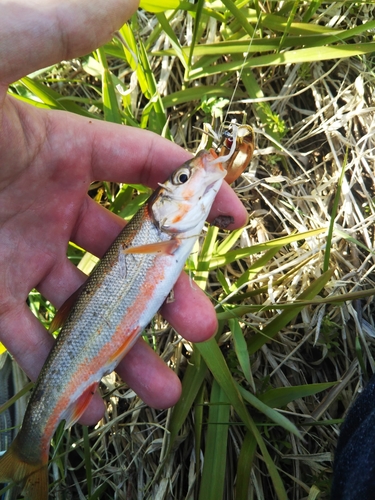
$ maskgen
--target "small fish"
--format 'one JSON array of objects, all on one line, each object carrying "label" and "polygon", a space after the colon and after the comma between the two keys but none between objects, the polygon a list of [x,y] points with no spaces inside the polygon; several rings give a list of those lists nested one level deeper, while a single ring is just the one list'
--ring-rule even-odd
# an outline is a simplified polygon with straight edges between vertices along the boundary
[{"label": "small fish", "polygon": [[79,292],[78,298],[71,310],[37,381],[29,402],[21,429],[7,452],[0,459],[0,482],[13,482],[20,486],[26,500],[46,500],[48,496],[48,461],[50,442],[59,423],[64,419],[67,428],[76,422],[85,410],[102,377],[111,372],[130,349],[161,306],[173,287],[201,231],[216,195],[226,174],[225,163],[234,152],[234,145],[228,155],[217,158],[214,153],[203,150],[196,157],[182,165],[154,192],[149,201],[134,217],[114,242]]}]

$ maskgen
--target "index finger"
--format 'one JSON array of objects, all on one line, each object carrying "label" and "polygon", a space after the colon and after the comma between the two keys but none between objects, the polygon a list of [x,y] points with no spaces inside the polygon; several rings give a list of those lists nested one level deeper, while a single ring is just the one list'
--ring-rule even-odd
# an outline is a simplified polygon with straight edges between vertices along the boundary
[{"label": "index finger", "polygon": [[[50,168],[52,162],[59,166],[60,175],[65,176],[69,179],[73,176],[77,178],[82,176],[86,182],[97,180],[103,180],[122,183],[135,184],[141,183],[155,189],[159,182],[164,182],[174,170],[187,160],[191,158],[193,154],[187,152],[179,146],[151,132],[133,127],[124,126],[90,119],[68,113],[39,110],[39,112],[49,113],[49,129],[54,131],[48,139],[48,163]],[[230,216],[233,220],[228,229],[240,227],[246,223],[247,213],[240,201],[228,185],[223,185],[215,201],[211,215],[212,219],[220,215]],[[85,218],[88,225],[92,227],[90,214],[86,213]],[[69,144],[69,151],[67,155],[66,144]],[[51,145],[54,151],[51,156]]]}]

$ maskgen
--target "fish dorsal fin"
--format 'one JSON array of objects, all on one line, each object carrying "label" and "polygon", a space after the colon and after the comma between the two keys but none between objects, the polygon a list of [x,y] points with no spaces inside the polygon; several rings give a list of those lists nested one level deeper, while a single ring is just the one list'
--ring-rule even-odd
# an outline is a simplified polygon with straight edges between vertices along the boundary
[{"label": "fish dorsal fin", "polygon": [[54,317],[51,323],[49,328],[49,332],[52,333],[59,329],[65,322],[73,306],[77,300],[84,285],[83,283],[62,305],[57,312]]},{"label": "fish dorsal fin", "polygon": [[132,247],[127,248],[123,250],[123,253],[128,254],[148,254],[161,253],[167,255],[172,255],[180,245],[180,240],[175,238],[168,241],[164,241]]}]

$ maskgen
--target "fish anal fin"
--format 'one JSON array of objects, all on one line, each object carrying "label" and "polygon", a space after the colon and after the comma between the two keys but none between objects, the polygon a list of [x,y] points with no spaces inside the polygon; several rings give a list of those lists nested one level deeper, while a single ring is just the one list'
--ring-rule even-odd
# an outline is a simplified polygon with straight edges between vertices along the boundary
[{"label": "fish anal fin", "polygon": [[62,305],[57,312],[54,317],[49,327],[49,332],[52,333],[59,329],[63,325],[69,314],[73,306],[77,300],[84,285],[83,283]]},{"label": "fish anal fin", "polygon": [[[138,327],[127,333],[126,337],[123,343],[119,346],[117,350],[113,352],[109,360],[111,364],[115,363],[117,364],[125,355],[133,345],[135,340],[142,329]],[[122,328],[120,323],[119,330]]]},{"label": "fish anal fin", "polygon": [[63,414],[61,420],[65,420],[65,426],[66,428],[71,426],[78,421],[88,406],[99,384],[95,381],[89,388],[85,390],[77,400],[69,406],[69,407]]},{"label": "fish anal fin", "polygon": [[48,469],[47,464],[29,475],[27,478],[23,492],[25,499],[30,500],[48,500]]},{"label": "fish anal fin", "polygon": [[178,238],[174,238],[168,241],[164,241],[132,247],[127,248],[123,250],[123,253],[128,254],[150,254],[161,253],[167,255],[172,255],[180,245],[180,241]]},{"label": "fish anal fin", "polygon": [[21,446],[16,438],[6,453],[0,457],[0,482],[12,482],[23,487],[22,491],[26,500],[48,500],[48,472],[47,463],[31,463],[27,462],[22,458],[19,450]]}]

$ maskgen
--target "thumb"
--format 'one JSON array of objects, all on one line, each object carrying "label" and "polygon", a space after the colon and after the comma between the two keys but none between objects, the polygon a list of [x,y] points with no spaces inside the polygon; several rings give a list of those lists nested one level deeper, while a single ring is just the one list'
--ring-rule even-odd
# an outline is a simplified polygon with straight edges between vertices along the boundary
[{"label": "thumb", "polygon": [[0,23],[0,84],[8,85],[29,73],[41,68],[54,64],[62,60],[80,56],[90,52],[111,39],[113,32],[121,27],[137,9],[139,0],[67,0],[31,0],[20,3],[20,0],[0,1],[1,10]]}]

